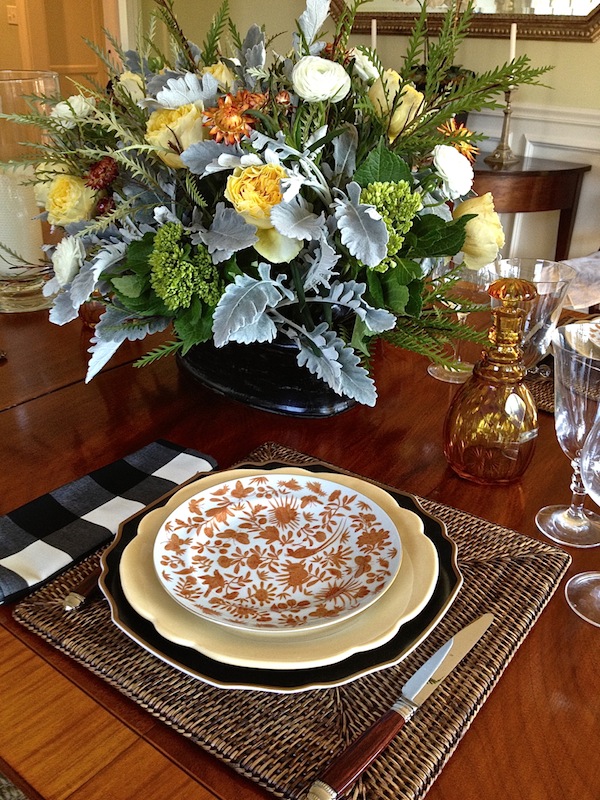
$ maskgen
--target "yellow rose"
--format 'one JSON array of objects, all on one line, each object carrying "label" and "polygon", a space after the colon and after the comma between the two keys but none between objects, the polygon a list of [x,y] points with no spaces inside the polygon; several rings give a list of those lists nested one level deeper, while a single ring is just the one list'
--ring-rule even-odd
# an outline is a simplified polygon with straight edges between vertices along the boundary
[{"label": "yellow rose", "polygon": [[498,255],[499,250],[505,243],[504,232],[499,217],[494,208],[493,198],[490,192],[485,194],[468,199],[459,204],[453,211],[454,220],[466,214],[478,214],[475,218],[468,221],[465,226],[466,238],[463,246],[464,264],[471,269],[477,270],[493,262]]},{"label": "yellow rose", "polygon": [[202,140],[204,132],[203,121],[203,109],[197,104],[188,104],[175,109],[160,109],[153,112],[147,123],[146,140],[157,149],[159,157],[169,166],[173,168],[184,168],[185,166],[180,157],[181,153],[191,145]]},{"label": "yellow rose", "polygon": [[225,63],[220,61],[212,65],[204,68],[203,67],[202,74],[211,74],[218,82],[221,88],[223,88],[226,92],[230,90],[235,80],[235,76]]},{"label": "yellow rose", "polygon": [[63,226],[69,224],[91,219],[96,203],[96,192],[86,185],[82,178],[63,174],[53,179],[48,190],[46,200],[46,209],[48,213],[48,222],[53,225]]},{"label": "yellow rose", "polygon": [[114,90],[117,95],[124,94],[129,97],[132,101],[137,103],[145,97],[144,82],[142,78],[139,74],[130,71],[126,71],[119,75],[118,80],[114,85]]},{"label": "yellow rose", "polygon": [[281,179],[288,176],[286,170],[278,164],[266,164],[244,168],[238,167],[228,179],[224,197],[232,203],[234,208],[248,223],[257,227],[258,242],[254,244],[255,250],[273,263],[290,262],[302,249],[302,241],[282,235],[273,226],[270,219],[271,209],[283,200],[280,184]]},{"label": "yellow rose", "polygon": [[59,162],[41,162],[35,166],[35,174],[36,182],[33,187],[35,198],[38,205],[42,207],[46,206],[49,191],[53,179],[59,174],[67,172],[67,166]]},{"label": "yellow rose", "polygon": [[[422,93],[417,91],[412,85],[407,84],[400,90],[401,76],[394,69],[389,69],[384,72],[384,83],[379,77],[369,90],[369,96],[376,110],[382,118],[390,117],[387,130],[389,141],[392,142],[416,116],[422,104],[424,97]],[[394,101],[401,90],[400,98],[394,108]]]}]

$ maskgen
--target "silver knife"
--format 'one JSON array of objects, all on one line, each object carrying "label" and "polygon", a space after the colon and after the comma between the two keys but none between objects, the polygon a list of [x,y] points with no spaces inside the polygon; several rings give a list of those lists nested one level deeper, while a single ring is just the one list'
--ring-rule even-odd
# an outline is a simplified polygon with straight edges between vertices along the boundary
[{"label": "silver knife", "polygon": [[493,615],[488,613],[483,615],[460,631],[433,654],[403,685],[400,698],[372,725],[331,763],[309,789],[306,800],[338,800],[354,783],[363,772],[389,744],[405,723],[409,721],[421,705],[480,639],[493,621]]}]

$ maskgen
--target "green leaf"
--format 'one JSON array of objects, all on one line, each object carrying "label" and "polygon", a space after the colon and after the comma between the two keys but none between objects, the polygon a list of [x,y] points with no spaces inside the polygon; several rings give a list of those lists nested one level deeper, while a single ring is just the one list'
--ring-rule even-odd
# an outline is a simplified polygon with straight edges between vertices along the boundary
[{"label": "green leaf", "polygon": [[151,269],[149,261],[149,257],[153,249],[155,234],[153,231],[145,234],[141,240],[134,241],[130,243],[127,250],[126,267],[139,275],[147,275]]},{"label": "green leaf", "polygon": [[434,257],[453,255],[460,251],[464,243],[466,222],[476,215],[465,215],[454,221],[448,222],[434,215],[430,214],[420,218],[415,218],[412,228],[406,237],[402,252],[404,256],[409,255],[413,258]]},{"label": "green leaf", "polygon": [[404,314],[409,298],[409,291],[407,286],[403,281],[403,277],[400,271],[396,269],[391,269],[381,275],[385,298],[385,306],[395,313],[400,314]]},{"label": "green leaf", "polygon": [[210,307],[203,303],[198,297],[194,297],[191,306],[175,320],[174,325],[175,330],[178,336],[182,341],[182,353],[186,354],[193,345],[209,340],[212,336],[212,327],[214,307]]},{"label": "green leaf", "polygon": [[412,175],[409,167],[401,157],[387,148],[383,140],[380,140],[378,145],[367,157],[356,171],[353,179],[363,188],[373,182],[398,182],[402,180],[408,181],[412,186]]},{"label": "green leaf", "polygon": [[408,285],[409,298],[405,308],[405,313],[414,318],[419,318],[423,308],[423,296],[424,280],[412,280]]},{"label": "green leaf", "polygon": [[385,308],[385,301],[383,288],[381,282],[381,273],[378,273],[372,270],[367,270],[366,276],[367,278],[367,284],[370,296],[372,300],[372,305],[373,305],[379,308]]},{"label": "green leaf", "polygon": [[369,357],[370,352],[368,343],[373,334],[366,326],[364,322],[359,317],[355,317],[352,335],[350,343],[351,347]]},{"label": "green leaf", "polygon": [[126,274],[128,275],[118,276],[113,278],[112,283],[115,289],[122,295],[128,298],[139,298],[147,285],[146,281],[141,276],[134,274]]},{"label": "green leaf", "polygon": [[421,265],[417,262],[410,259],[398,258],[396,270],[400,281],[407,285],[416,278],[420,278],[422,273]]}]

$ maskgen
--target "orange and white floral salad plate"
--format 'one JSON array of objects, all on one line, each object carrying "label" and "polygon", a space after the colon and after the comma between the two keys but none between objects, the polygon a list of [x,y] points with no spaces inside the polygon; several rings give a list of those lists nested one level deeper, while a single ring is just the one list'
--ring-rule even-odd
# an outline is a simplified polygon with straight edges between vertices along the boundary
[{"label": "orange and white floral salad plate", "polygon": [[322,476],[274,473],[236,477],[205,489],[182,502],[162,524],[154,544],[154,566],[164,589],[188,610],[218,624],[275,633],[304,629],[315,630],[349,618],[367,608],[387,591],[397,574],[402,560],[402,544],[398,529],[386,511],[363,492]]},{"label": "orange and white floral salad plate", "polygon": [[154,567],[154,545],[159,532],[174,510],[199,491],[242,476],[263,475],[264,471],[246,469],[205,476],[193,484],[181,488],[165,506],[148,511],[139,522],[137,532],[121,553],[118,576],[127,601],[140,616],[151,622],[160,636],[176,645],[184,646],[224,664],[256,669],[304,670],[338,663],[350,657],[382,646],[396,635],[401,627],[417,616],[429,603],[437,583],[440,567],[436,547],[424,532],[422,519],[415,513],[399,506],[387,492],[371,484],[349,476],[326,473],[309,473],[297,467],[270,471],[334,480],[349,489],[358,489],[383,508],[393,521],[402,541],[402,560],[398,571],[388,590],[362,612],[322,628],[289,628],[275,636],[270,632],[218,624],[186,609],[165,590]]}]

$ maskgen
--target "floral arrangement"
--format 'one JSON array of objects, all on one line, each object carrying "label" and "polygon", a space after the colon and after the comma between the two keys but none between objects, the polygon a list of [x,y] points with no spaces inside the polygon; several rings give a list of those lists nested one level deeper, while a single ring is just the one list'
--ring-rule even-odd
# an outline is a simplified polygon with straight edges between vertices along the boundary
[{"label": "floral arrangement", "polygon": [[[144,356],[141,364],[212,339],[217,348],[231,343],[270,342],[281,336],[297,344],[297,361],[340,394],[371,406],[376,402],[376,387],[368,369],[372,345],[378,337],[443,361],[445,343],[458,334],[470,336],[440,301],[449,284],[428,278],[439,259],[455,258],[475,267],[493,261],[504,239],[491,197],[470,198],[473,175],[471,161],[478,137],[453,121],[455,113],[497,106],[495,97],[510,85],[536,82],[543,69],[533,69],[525,56],[485,73],[438,90],[468,29],[471,10],[449,12],[437,43],[428,42],[426,86],[420,93],[408,78],[413,65],[423,62],[427,10],[424,6],[408,44],[403,70],[385,69],[374,49],[348,46],[355,13],[366,0],[353,0],[326,39],[330,0],[309,0],[286,51],[272,51],[264,29],[254,24],[243,38],[230,18],[225,0],[201,47],[189,41],[176,20],[173,0],[156,0],[150,30],[137,52],[119,52],[119,64],[105,57],[110,76],[109,88],[83,89],[64,100],[45,98],[52,107],[49,117],[33,111],[18,121],[43,126],[48,140],[34,155],[35,189],[49,224],[65,231],[58,245],[45,247],[54,272],[44,291],[55,296],[49,318],[61,326],[75,318],[81,305],[93,297],[106,305],[91,342],[88,381],[104,366],[125,339],[139,339],[172,326],[175,340]],[[167,56],[154,43],[157,21],[166,24],[173,54]]]}]

